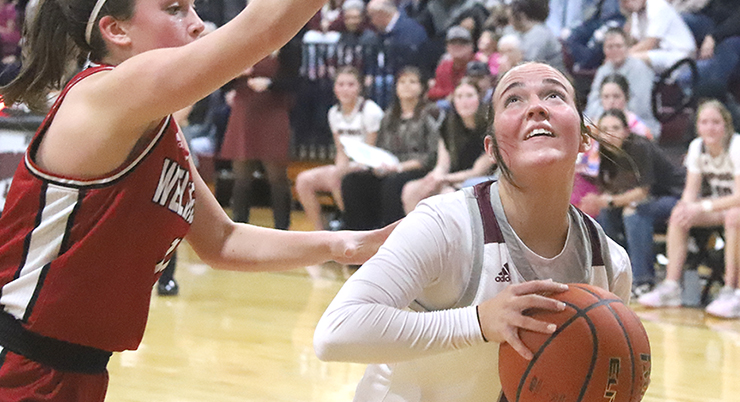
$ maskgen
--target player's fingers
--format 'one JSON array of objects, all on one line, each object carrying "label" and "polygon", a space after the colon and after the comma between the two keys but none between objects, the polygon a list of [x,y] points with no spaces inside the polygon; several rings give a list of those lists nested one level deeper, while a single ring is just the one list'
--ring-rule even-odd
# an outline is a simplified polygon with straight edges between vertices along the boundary
[{"label": "player's fingers", "polygon": [[512,292],[516,295],[534,294],[559,293],[567,290],[568,288],[566,284],[555,282],[550,279],[546,280],[541,280],[529,281],[519,284],[510,286]]},{"label": "player's fingers", "polygon": [[561,311],[565,309],[566,305],[565,303],[556,299],[538,294],[529,294],[518,297],[515,303],[520,312],[531,309],[538,309],[554,311]]},{"label": "player's fingers", "polygon": [[520,328],[531,331],[546,334],[550,334],[554,333],[557,329],[557,325],[552,323],[535,319],[531,317],[526,316],[522,316],[521,321],[516,325]]},{"label": "player's fingers", "polygon": [[506,343],[507,343],[518,353],[526,360],[531,360],[534,355],[521,340],[518,336],[516,331],[511,331],[505,338]]}]

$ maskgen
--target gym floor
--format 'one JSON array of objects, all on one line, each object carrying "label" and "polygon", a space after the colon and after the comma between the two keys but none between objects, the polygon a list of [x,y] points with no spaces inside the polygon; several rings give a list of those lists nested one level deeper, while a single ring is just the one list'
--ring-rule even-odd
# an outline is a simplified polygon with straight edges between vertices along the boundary
[{"label": "gym floor", "polygon": [[[314,401],[319,402],[351,401],[355,387],[364,372],[364,365],[320,362],[315,356],[312,345],[313,327],[344,281],[340,267],[328,263],[325,267],[328,279],[314,282],[302,269],[280,273],[243,273],[216,271],[202,264],[186,243],[179,248],[176,278],[180,285],[180,295],[171,297],[152,296],[149,322],[142,345],[138,350],[114,354],[109,366],[110,384],[107,402],[147,401],[172,402]],[[652,382],[643,401],[698,402],[738,402],[740,396],[740,320],[720,320],[707,317],[701,308],[684,308],[647,310],[634,304],[633,308],[642,319],[650,337],[652,349]],[[270,209],[259,208],[252,212],[253,223],[265,226],[272,225]],[[292,230],[308,230],[309,226],[300,212],[294,212]]]}]

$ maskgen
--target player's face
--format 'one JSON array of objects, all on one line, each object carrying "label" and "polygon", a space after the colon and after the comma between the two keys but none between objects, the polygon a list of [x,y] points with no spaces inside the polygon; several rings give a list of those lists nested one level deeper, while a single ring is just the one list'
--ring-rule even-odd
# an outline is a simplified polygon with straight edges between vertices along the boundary
[{"label": "player's face", "polygon": [[334,91],[339,102],[343,104],[352,103],[356,101],[360,93],[360,84],[355,76],[356,75],[343,73],[338,75],[335,80]]},{"label": "player's face", "polygon": [[457,87],[453,93],[453,104],[458,114],[463,118],[475,115],[480,105],[480,96],[477,90],[474,86],[467,84],[462,84]]},{"label": "player's face", "polygon": [[198,17],[193,7],[193,0],[136,0],[134,14],[131,19],[123,22],[127,29],[134,52],[139,53],[152,49],[181,46],[189,43],[198,38],[204,29],[203,21]]},{"label": "player's face", "polygon": [[726,129],[725,122],[721,114],[715,107],[708,106],[702,108],[697,117],[697,132],[707,146],[722,146],[724,138],[726,134]]},{"label": "player's face", "polygon": [[624,126],[623,122],[615,116],[608,115],[603,117],[599,120],[599,130],[607,135],[604,137],[613,145],[619,148],[621,148],[623,141],[629,134],[628,128]]},{"label": "player's face", "polygon": [[526,171],[529,167],[550,166],[556,162],[565,162],[569,165],[574,164],[578,153],[585,151],[585,138],[581,133],[581,120],[575,104],[575,95],[573,87],[561,73],[548,65],[536,63],[530,63],[515,67],[506,74],[498,85],[493,97],[494,119],[493,127],[502,158],[516,177],[518,171]]},{"label": "player's face", "polygon": [[396,85],[396,92],[399,99],[404,100],[410,100],[417,99],[421,96],[422,90],[422,86],[419,78],[416,74],[410,73],[406,73],[399,77],[398,81]]},{"label": "player's face", "polygon": [[626,97],[624,93],[619,85],[615,83],[608,83],[603,85],[601,90],[600,97],[602,105],[604,110],[615,109],[624,110],[626,106],[627,102]]}]

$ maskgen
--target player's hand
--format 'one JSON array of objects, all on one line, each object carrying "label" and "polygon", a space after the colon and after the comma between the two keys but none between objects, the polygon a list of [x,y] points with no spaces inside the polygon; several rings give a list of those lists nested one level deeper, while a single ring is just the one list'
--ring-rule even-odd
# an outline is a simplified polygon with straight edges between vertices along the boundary
[{"label": "player's hand", "polygon": [[369,231],[340,231],[336,233],[339,238],[332,250],[333,259],[337,262],[343,264],[351,264],[358,265],[363,263],[374,255],[400,221],[399,220],[383,228]]},{"label": "player's hand", "polygon": [[545,296],[549,294],[562,292],[568,289],[567,285],[548,280],[537,280],[509,286],[503,291],[493,298],[485,301],[478,306],[478,310],[482,332],[486,340],[501,343],[507,342],[523,357],[528,360],[533,359],[533,354],[519,338],[519,328],[551,335],[557,328],[554,324],[538,320],[523,314],[530,309],[539,309],[555,311],[561,311],[565,309],[565,304],[559,301]]}]

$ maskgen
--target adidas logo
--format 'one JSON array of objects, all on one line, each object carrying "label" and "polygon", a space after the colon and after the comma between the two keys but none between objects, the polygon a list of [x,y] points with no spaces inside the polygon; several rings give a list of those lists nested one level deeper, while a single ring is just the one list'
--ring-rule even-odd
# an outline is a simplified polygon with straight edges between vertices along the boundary
[{"label": "adidas logo", "polygon": [[494,282],[511,282],[510,269],[509,271],[508,263],[505,263],[502,269],[496,277]]}]

